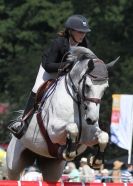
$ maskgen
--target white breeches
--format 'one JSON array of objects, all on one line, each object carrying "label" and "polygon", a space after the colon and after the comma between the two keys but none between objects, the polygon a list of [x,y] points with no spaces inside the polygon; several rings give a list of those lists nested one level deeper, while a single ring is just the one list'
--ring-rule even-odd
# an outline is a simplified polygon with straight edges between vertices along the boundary
[{"label": "white breeches", "polygon": [[50,73],[46,72],[44,68],[43,69],[42,65],[40,65],[39,71],[36,78],[35,83],[32,89],[33,92],[36,93],[37,93],[38,88],[46,81],[50,79],[55,79],[57,75],[57,73]]}]

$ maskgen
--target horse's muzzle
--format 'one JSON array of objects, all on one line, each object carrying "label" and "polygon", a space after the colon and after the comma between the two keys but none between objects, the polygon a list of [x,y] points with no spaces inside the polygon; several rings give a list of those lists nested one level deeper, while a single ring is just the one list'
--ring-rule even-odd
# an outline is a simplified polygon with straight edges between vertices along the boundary
[{"label": "horse's muzzle", "polygon": [[87,118],[86,121],[88,125],[94,125],[96,121],[94,119],[93,121],[89,118]]}]

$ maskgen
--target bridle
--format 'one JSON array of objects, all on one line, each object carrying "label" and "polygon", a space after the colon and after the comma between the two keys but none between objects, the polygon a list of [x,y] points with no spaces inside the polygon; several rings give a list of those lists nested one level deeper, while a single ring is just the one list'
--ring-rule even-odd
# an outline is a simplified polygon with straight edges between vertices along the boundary
[{"label": "bridle", "polygon": [[[87,73],[85,73],[79,81],[78,84],[79,86],[82,81],[83,81],[82,90],[82,95],[79,94],[79,87],[78,85],[78,88],[76,87],[71,77],[70,73],[69,71],[67,75],[66,73],[65,80],[65,85],[68,92],[72,99],[77,103],[79,102],[80,104],[85,101],[92,102],[98,104],[102,103],[101,102],[101,99],[96,98],[92,98],[86,97],[84,93],[85,91],[85,85]],[[75,94],[75,96],[72,95],[69,89],[68,84],[68,79],[70,83],[73,90]],[[76,95],[77,99],[75,97]]]},{"label": "bridle", "polygon": [[[79,119],[79,123],[78,127],[79,129],[79,133],[78,138],[76,143],[79,144],[80,138],[81,138],[82,128],[82,119],[81,108],[81,104],[86,101],[96,103],[96,105],[101,103],[101,99],[95,98],[90,98],[86,97],[84,93],[85,91],[84,92],[85,88],[85,84],[87,73],[87,72],[83,75],[81,79],[79,80],[78,85],[83,81],[82,90],[82,95],[79,94],[79,86],[78,87],[78,89],[75,85],[71,77],[70,72],[68,72],[65,76],[65,83],[66,89],[68,93],[71,97],[73,100],[74,101],[77,103],[78,107]],[[73,96],[70,90],[68,85],[68,81],[70,82],[72,89],[75,95],[76,96]]]},{"label": "bridle", "polygon": [[82,100],[85,101],[96,103],[96,105],[101,103],[101,99],[95,98],[90,98],[85,96],[85,86],[86,78],[87,74],[85,74],[83,80],[82,93]]}]

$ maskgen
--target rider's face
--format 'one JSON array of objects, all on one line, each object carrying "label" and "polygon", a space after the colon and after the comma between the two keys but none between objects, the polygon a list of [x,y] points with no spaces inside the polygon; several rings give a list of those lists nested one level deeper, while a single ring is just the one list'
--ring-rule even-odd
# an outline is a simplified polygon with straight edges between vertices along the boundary
[{"label": "rider's face", "polygon": [[77,43],[81,43],[83,40],[86,34],[86,33],[74,30],[72,30],[71,33]]}]

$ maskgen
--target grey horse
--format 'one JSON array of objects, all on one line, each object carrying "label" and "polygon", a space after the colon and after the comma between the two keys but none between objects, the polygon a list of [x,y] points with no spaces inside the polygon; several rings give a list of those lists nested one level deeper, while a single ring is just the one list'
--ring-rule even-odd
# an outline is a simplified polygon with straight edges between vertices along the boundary
[{"label": "grey horse", "polygon": [[[103,153],[108,142],[108,134],[100,129],[98,125],[100,104],[104,92],[108,86],[108,69],[115,64],[118,59],[106,65],[103,61],[97,58],[89,49],[82,47],[74,47],[71,52],[68,58],[69,62],[74,61],[74,64],[71,70],[65,75],[60,77],[56,83],[52,85],[43,97],[38,110],[34,114],[29,124],[29,126],[24,136],[20,139],[16,139],[13,135],[7,150],[7,166],[9,179],[18,179],[24,168],[33,164],[36,158],[38,159],[40,169],[45,181],[57,181],[61,177],[66,161],[73,160],[77,156],[84,152],[87,148],[97,144],[99,145],[99,152]],[[94,157],[91,162],[93,166],[93,162],[94,158],[96,163],[97,159]],[[100,164],[103,163],[101,159]]]}]

